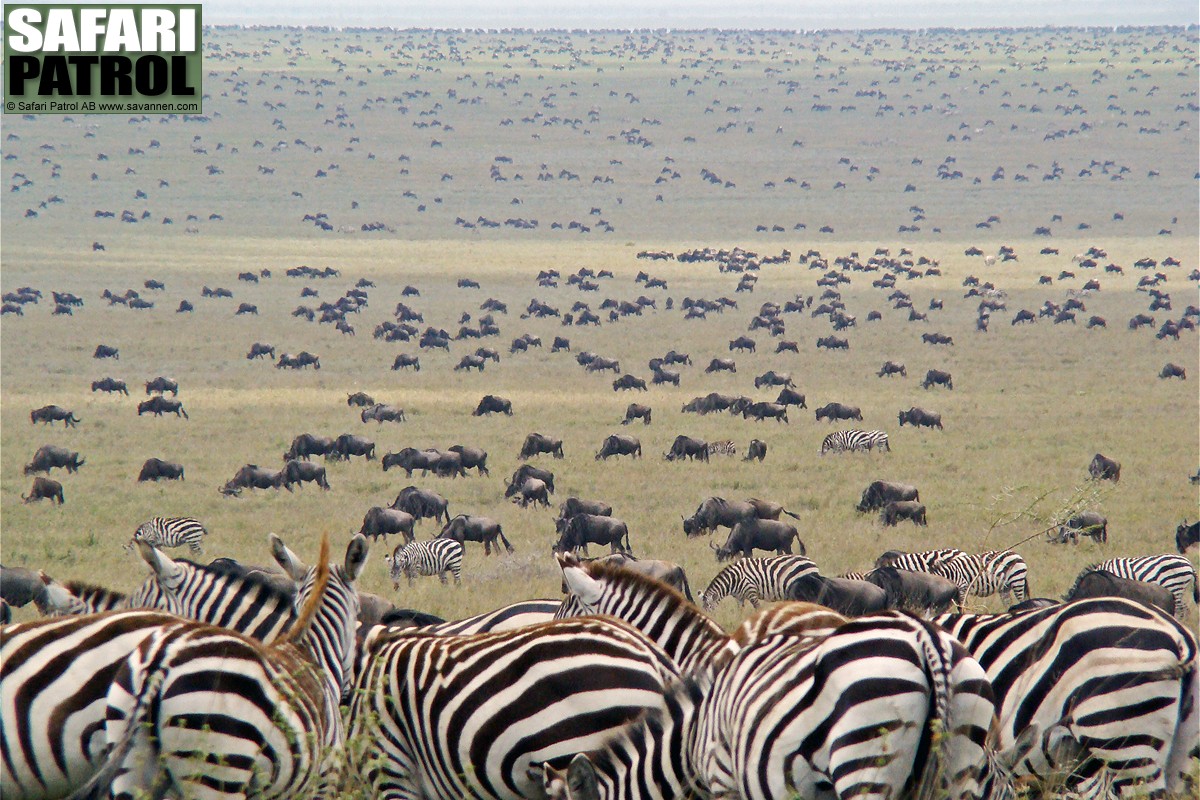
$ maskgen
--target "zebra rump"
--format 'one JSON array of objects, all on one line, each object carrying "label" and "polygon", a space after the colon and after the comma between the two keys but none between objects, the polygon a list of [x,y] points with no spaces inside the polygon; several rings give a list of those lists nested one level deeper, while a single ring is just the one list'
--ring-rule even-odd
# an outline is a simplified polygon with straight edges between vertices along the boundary
[{"label": "zebra rump", "polygon": [[876,449],[882,452],[891,452],[887,434],[879,430],[865,431],[850,428],[850,430],[836,431],[826,436],[822,443],[820,452],[823,456],[826,452],[869,451]]},{"label": "zebra rump", "polygon": [[784,555],[764,558],[744,558],[722,569],[700,595],[700,605],[706,612],[710,611],[726,596],[733,596],[741,606],[748,602],[756,609],[761,601],[777,601],[790,599],[787,590],[792,581],[806,574],[816,574],[818,569],[815,563],[805,556]]},{"label": "zebra rump", "polygon": [[131,551],[139,540],[156,547],[180,547],[186,544],[195,555],[202,552],[202,539],[208,532],[198,520],[188,517],[155,517],[139,526],[130,541],[124,546],[127,552]]},{"label": "zebra rump", "polygon": [[1157,584],[1171,592],[1175,599],[1175,617],[1181,619],[1185,616],[1187,590],[1190,584],[1193,605],[1200,602],[1196,568],[1186,556],[1172,554],[1112,559],[1087,567],[1077,578],[1075,584],[1089,571],[1104,570],[1122,578]]}]

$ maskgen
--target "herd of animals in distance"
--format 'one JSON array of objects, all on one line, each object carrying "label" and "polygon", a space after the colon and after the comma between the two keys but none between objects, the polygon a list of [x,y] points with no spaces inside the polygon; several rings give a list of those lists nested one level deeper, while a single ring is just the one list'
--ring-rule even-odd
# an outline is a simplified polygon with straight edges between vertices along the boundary
[{"label": "herd of animals in distance", "polygon": [[517,797],[1108,797],[1194,795],[1200,754],[1200,680],[1196,671],[1197,297],[1195,28],[883,31],[421,31],[207,28],[203,116],[6,118],[4,140],[3,409],[0,718],[8,732],[0,782],[5,798],[158,796]]}]

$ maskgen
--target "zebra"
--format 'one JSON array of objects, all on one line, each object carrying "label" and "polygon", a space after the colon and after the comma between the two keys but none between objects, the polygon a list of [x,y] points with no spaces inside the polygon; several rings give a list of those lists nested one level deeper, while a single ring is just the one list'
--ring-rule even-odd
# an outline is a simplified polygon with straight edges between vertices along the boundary
[{"label": "zebra", "polygon": [[731,440],[721,440],[723,441],[712,442],[708,444],[708,453],[710,456],[715,455],[722,455],[732,457],[736,455],[737,449],[736,444]]},{"label": "zebra", "polygon": [[[126,600],[130,608],[106,613],[53,617],[4,628],[0,643],[0,724],[5,732],[0,761],[0,796],[29,798],[59,797],[92,776],[103,748],[98,733],[104,725],[105,693],[125,659],[159,627],[184,617],[229,628],[270,644],[292,625],[296,615],[291,596],[262,581],[230,577],[184,561],[175,562],[147,544],[138,543],[156,573]],[[50,604],[60,609],[70,606],[87,611],[80,600],[54,581],[46,586]],[[272,534],[271,543],[276,560],[286,568],[296,562],[282,541]]]},{"label": "zebra", "polygon": [[545,599],[521,601],[471,617],[422,627],[421,631],[428,634],[447,635],[466,635],[507,631],[533,624],[552,621],[562,605],[562,601]]},{"label": "zebra", "polygon": [[700,606],[707,614],[726,596],[737,598],[740,608],[748,601],[755,610],[762,601],[788,600],[787,587],[795,579],[810,573],[816,574],[818,569],[814,562],[804,556],[785,555],[771,557],[742,559],[722,569],[700,595]]},{"label": "zebra", "polygon": [[571,554],[558,554],[558,560],[569,592],[556,615],[556,619],[602,614],[617,617],[649,636],[674,660],[682,674],[690,674],[717,662],[735,647],[723,629],[684,598],[680,592],[653,578],[624,568],[597,561],[582,562]]},{"label": "zebra", "polygon": [[180,547],[187,544],[193,554],[200,554],[202,550],[202,539],[208,532],[200,522],[190,517],[155,517],[137,527],[132,539],[125,545],[126,552],[131,552],[138,541],[143,541],[156,547]]},{"label": "zebra", "polygon": [[1094,570],[1104,570],[1123,578],[1157,584],[1169,590],[1175,596],[1175,616],[1180,619],[1184,618],[1186,606],[1186,592],[1190,583],[1193,604],[1200,602],[1196,568],[1186,556],[1172,554],[1111,559],[1088,567],[1080,573],[1072,587],[1072,591],[1084,575]]},{"label": "zebra", "polygon": [[890,452],[890,446],[887,434],[880,430],[865,431],[854,429],[837,431],[825,436],[819,453],[823,456],[826,452],[869,451],[876,449],[882,452]]},{"label": "zebra", "polygon": [[1115,797],[1127,793],[1184,795],[1184,773],[1190,771],[1190,758],[1200,756],[1200,682],[1197,675],[1196,635],[1163,611],[1121,598],[1096,598],[1009,614],[944,614],[932,620],[963,644],[984,667],[995,691],[1002,747],[1010,745],[1028,727],[1041,726],[1042,745],[1020,763],[1020,774],[1043,780],[1066,777],[1066,790],[1081,797]]},{"label": "zebra", "polygon": [[773,636],[783,635],[797,637],[823,638],[849,619],[823,605],[801,601],[791,601],[776,604],[752,614],[729,636],[739,648],[761,642]]},{"label": "zebra", "polygon": [[[692,795],[758,798],[943,796],[957,800],[1012,797],[1011,773],[995,754],[987,736],[995,713],[992,693],[983,669],[957,642],[936,627],[905,614],[889,612],[846,622],[825,637],[814,641],[778,635],[742,649],[727,666],[717,672],[688,677],[665,695],[663,705],[611,737],[600,750],[575,756],[565,773],[543,764],[543,788],[550,800],[627,800]],[[1024,754],[1017,749],[1005,761]]]},{"label": "zebra", "polygon": [[360,534],[350,541],[343,565],[330,565],[328,536],[323,537],[317,566],[307,568],[285,546],[281,564],[298,583],[296,623],[269,646],[232,631],[191,621],[159,626],[124,662],[108,691],[105,737],[111,748],[102,768],[75,796],[135,797],[141,791],[157,797],[169,790],[184,796],[281,798],[313,795],[317,786],[335,776],[336,755],[345,740],[339,703],[348,692],[359,602],[353,585],[367,560],[367,540]]},{"label": "zebra", "polygon": [[955,582],[960,586],[958,604],[960,610],[968,593],[980,597],[990,596],[998,591],[1005,606],[1029,599],[1027,564],[1020,555],[1011,551],[986,551],[978,554],[959,553],[936,565],[932,571]]},{"label": "zebra", "polygon": [[447,583],[446,572],[453,574],[455,585],[461,585],[461,568],[463,556],[463,544],[451,539],[436,538],[431,540],[418,541],[398,546],[390,556],[385,556],[385,561],[389,566],[389,573],[395,589],[399,589],[399,577],[406,574],[410,587],[417,575],[431,576],[436,574],[443,585]]},{"label": "zebra", "polygon": [[[876,568],[888,566],[911,571],[928,572],[938,574],[942,566],[948,562],[960,556],[965,556],[966,552],[953,548],[942,548],[910,553],[896,550],[887,551],[878,558],[875,563]],[[842,577],[853,577],[864,573],[847,573]]]},{"label": "zebra", "polygon": [[[537,796],[536,772],[545,760],[561,766],[575,753],[598,745],[604,737],[661,702],[666,688],[680,677],[672,659],[646,636],[618,620],[605,617],[586,617],[553,621],[506,632],[465,636],[430,636],[418,631],[372,629],[364,644],[365,662],[350,698],[348,739],[363,746],[350,748],[343,788],[373,797],[421,797],[430,800],[458,800],[463,797],[509,799]],[[346,785],[363,780],[369,785]]]}]

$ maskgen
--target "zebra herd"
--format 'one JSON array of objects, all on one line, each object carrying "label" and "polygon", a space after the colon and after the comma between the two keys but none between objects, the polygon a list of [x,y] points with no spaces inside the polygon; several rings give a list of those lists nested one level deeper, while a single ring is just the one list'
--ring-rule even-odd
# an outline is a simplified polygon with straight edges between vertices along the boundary
[{"label": "zebra herd", "polygon": [[[3,627],[0,639],[0,793],[7,798],[94,797],[313,797],[344,791],[385,798],[634,798],[937,797],[1006,800],[1026,781],[1091,798],[1182,792],[1192,758],[1200,756],[1200,694],[1194,634],[1167,613],[1120,598],[1092,599],[1007,614],[943,614],[930,621],[892,610],[849,619],[813,604],[789,602],[756,613],[732,636],[670,586],[618,566],[558,555],[568,596],[562,601],[525,601],[477,617],[415,629],[376,625],[358,629],[357,581],[367,557],[367,540],[357,534],[339,564],[330,564],[327,540],[315,566],[307,566],[274,535],[270,546],[289,590],[223,566],[173,561],[147,542],[138,542],[153,575],[129,598],[97,592],[89,602],[50,582],[51,605],[71,614]],[[1027,594],[1024,563],[998,555],[931,551],[911,560],[953,576],[964,592]],[[743,561],[701,599],[708,608],[722,593],[757,600],[787,595],[779,586],[816,566],[796,556]],[[1129,573],[1171,580],[1170,565],[1129,559]]]}]

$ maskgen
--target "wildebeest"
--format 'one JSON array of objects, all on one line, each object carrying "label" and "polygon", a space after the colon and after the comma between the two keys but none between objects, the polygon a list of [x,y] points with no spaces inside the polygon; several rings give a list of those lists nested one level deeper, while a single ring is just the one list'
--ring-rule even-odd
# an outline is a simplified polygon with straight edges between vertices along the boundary
[{"label": "wildebeest", "polygon": [[380,424],[386,421],[391,422],[398,422],[405,421],[405,410],[389,404],[376,404],[361,411],[360,416],[363,423],[373,420]]},{"label": "wildebeest", "polygon": [[817,421],[827,419],[832,422],[838,420],[852,420],[862,421],[863,419],[860,408],[846,405],[836,402],[832,402],[815,410],[815,416]]},{"label": "wildebeest", "polygon": [[283,455],[283,462],[295,459],[302,459],[306,460],[315,455],[327,456],[334,451],[336,443],[333,438],[318,436],[307,433],[302,433],[294,438],[289,448]]},{"label": "wildebeest", "polygon": [[935,345],[953,345],[953,337],[935,332],[922,334],[922,342]]},{"label": "wildebeest", "polygon": [[102,391],[108,393],[116,392],[128,396],[129,393],[125,381],[114,379],[109,376],[98,381],[91,382],[91,392]]},{"label": "wildebeest", "polygon": [[1177,527],[1175,539],[1177,550],[1180,554],[1184,554],[1189,548],[1200,543],[1200,521],[1189,524],[1185,522]]},{"label": "wildebeest", "polygon": [[472,416],[480,416],[485,414],[498,413],[503,413],[509,416],[513,416],[511,400],[490,394],[483,397],[472,414]]},{"label": "wildebeest", "polygon": [[718,561],[730,560],[739,554],[746,558],[751,558],[754,549],[774,551],[779,555],[792,554],[792,540],[796,541],[800,555],[806,555],[806,548],[794,526],[777,520],[750,517],[741,519],[733,528],[725,543],[719,547],[710,543]]},{"label": "wildebeest", "polygon": [[1093,569],[1083,571],[1063,599],[1068,602],[1084,599],[1103,597],[1120,597],[1158,608],[1173,617],[1176,613],[1176,598],[1169,590],[1158,584],[1123,578],[1105,570]]},{"label": "wildebeest", "polygon": [[789,583],[787,587],[788,600],[816,603],[847,616],[859,616],[881,611],[887,608],[887,595],[885,590],[874,584],[864,580],[825,577],[815,573],[809,573],[800,576]]},{"label": "wildebeest", "polygon": [[844,349],[848,350],[850,346],[848,340],[844,338],[828,335],[830,336],[820,337],[816,340],[816,347],[819,349]]},{"label": "wildebeest", "polygon": [[503,533],[500,523],[488,517],[468,515],[458,515],[448,521],[436,538],[453,540],[461,544],[465,542],[480,542],[484,544],[485,555],[491,555],[493,546],[498,556],[500,552],[496,539],[500,540],[509,554],[513,553],[514,549]]},{"label": "wildebeest", "polygon": [[415,371],[419,372],[421,368],[418,356],[409,354],[397,354],[391,368],[393,372],[403,368],[412,367]]},{"label": "wildebeest", "polygon": [[927,616],[947,611],[958,600],[959,586],[945,577],[926,572],[917,572],[883,565],[866,574],[866,580],[884,590],[888,608],[906,610]]},{"label": "wildebeest", "polygon": [[775,370],[768,370],[754,379],[754,385],[756,389],[766,386],[777,386],[794,387],[795,385],[792,379],[791,373],[776,372]]},{"label": "wildebeest", "polygon": [[743,352],[747,351],[752,352],[756,352],[756,342],[752,339],[745,336],[741,336],[729,342],[729,352],[736,350]]},{"label": "wildebeest", "polygon": [[560,517],[556,521],[556,527],[559,537],[552,549],[554,553],[576,552],[581,549],[587,554],[589,544],[608,545],[613,553],[620,552],[632,554],[628,530],[626,523],[610,516],[602,516],[583,513],[567,518]]},{"label": "wildebeest", "polygon": [[407,477],[411,477],[414,470],[420,469],[427,473],[438,456],[437,450],[419,450],[408,446],[400,451],[386,453],[381,460],[383,471],[387,471],[393,467],[404,469]]},{"label": "wildebeest", "polygon": [[666,368],[660,365],[658,365],[652,368],[653,372],[653,376],[651,381],[654,385],[669,384],[676,386],[680,386],[681,375],[678,371]]},{"label": "wildebeest", "polygon": [[183,407],[181,401],[166,398],[160,395],[156,395],[147,400],[143,401],[138,404],[137,411],[138,417],[147,412],[153,413],[156,416],[161,416],[166,412],[171,412],[186,419],[190,419],[187,413]]},{"label": "wildebeest", "polygon": [[65,468],[69,473],[73,473],[84,464],[85,460],[80,458],[79,454],[54,445],[44,445],[36,451],[30,463],[25,466],[23,471],[25,475],[31,475],[38,472],[48,472],[54,468]]},{"label": "wildebeest", "polygon": [[761,462],[765,459],[767,452],[767,444],[757,439],[752,439],[748,446],[746,455],[742,460],[747,461],[756,460]]},{"label": "wildebeest", "polygon": [[618,360],[596,355],[585,364],[585,370],[589,372],[605,371],[606,370],[611,371],[615,374],[620,375],[622,371]]},{"label": "wildebeest", "polygon": [[[535,504],[539,502],[545,507],[549,507],[549,499],[548,488],[545,482],[539,479],[530,477],[526,479],[522,485],[510,494],[507,490],[506,497],[512,496],[514,501],[523,508],[527,508],[531,503]],[[510,486],[510,491],[514,488]]]},{"label": "wildebeest", "polygon": [[921,385],[923,389],[927,389],[934,385],[942,385],[947,387],[948,389],[953,390],[953,385],[951,373],[935,369],[929,369]]},{"label": "wildebeest", "polygon": [[736,374],[736,365],[733,359],[725,359],[713,358],[704,371],[707,374],[720,371],[728,371]]},{"label": "wildebeest", "polygon": [[918,407],[911,407],[907,411],[903,411],[898,412],[899,427],[903,427],[906,423],[918,427],[926,427],[942,429],[941,415],[936,413],[930,412]]},{"label": "wildebeest", "polygon": [[283,476],[281,471],[273,471],[250,463],[240,468],[233,478],[228,481],[221,489],[222,493],[228,495],[238,495],[243,488],[254,488],[258,489],[279,488],[283,482]]},{"label": "wildebeest", "polygon": [[39,422],[50,424],[56,421],[63,421],[66,427],[75,427],[81,420],[75,417],[72,411],[69,411],[57,405],[50,404],[31,411],[30,414],[31,424],[35,424]]},{"label": "wildebeest", "polygon": [[[595,558],[579,558],[571,554],[562,554],[558,556],[559,566],[582,566],[586,569],[588,564],[596,564],[637,573],[659,581],[679,591],[690,602],[694,601],[686,575],[682,567],[672,562],[648,559],[639,559],[628,553],[618,552]],[[563,584],[563,593],[569,590],[564,577]]]},{"label": "wildebeest", "polygon": [[359,533],[377,539],[389,534],[403,534],[406,544],[415,540],[414,526],[416,517],[406,511],[376,506],[369,509],[365,515]]},{"label": "wildebeest", "polygon": [[168,391],[172,392],[173,397],[178,395],[179,386],[177,381],[161,376],[159,376],[145,383],[145,394],[150,395],[155,393],[162,394]]},{"label": "wildebeest", "polygon": [[1107,542],[1107,518],[1095,511],[1085,510],[1075,514],[1059,527],[1054,541],[1058,543],[1065,543],[1069,540],[1077,544],[1080,534],[1090,537],[1095,541],[1102,544]]},{"label": "wildebeest", "polygon": [[481,356],[477,354],[464,354],[461,358],[457,365],[452,369],[455,371],[475,369],[481,372],[485,369],[486,363],[485,359]]},{"label": "wildebeest", "polygon": [[549,437],[534,431],[527,436],[517,457],[523,460],[542,453],[552,454],[556,458],[564,458],[562,440]]},{"label": "wildebeest", "polygon": [[266,343],[256,342],[251,347],[246,356],[247,360],[251,360],[263,357],[275,358],[276,355],[274,346]]},{"label": "wildebeest", "polygon": [[22,501],[27,504],[33,502],[48,499],[55,501],[60,505],[64,504],[63,491],[61,483],[47,477],[35,476],[28,496],[21,495]]},{"label": "wildebeest", "polygon": [[0,564],[0,600],[15,608],[21,608],[33,601],[40,611],[48,610],[46,601],[47,585],[36,571],[23,567],[6,567]]},{"label": "wildebeest", "polygon": [[552,472],[534,466],[530,464],[522,464],[513,474],[510,478],[506,492],[506,497],[510,497],[530,478],[535,478],[546,483],[549,493],[553,494],[555,490],[555,480]]},{"label": "wildebeest", "polygon": [[165,480],[184,480],[184,466],[153,457],[145,461],[137,478],[137,482]]},{"label": "wildebeest", "polygon": [[408,486],[401,490],[389,508],[404,511],[412,515],[416,520],[430,518],[440,522],[443,518],[447,523],[451,520],[448,511],[448,500],[438,493],[413,486]]},{"label": "wildebeest", "polygon": [[1097,453],[1093,458],[1088,467],[1088,472],[1092,479],[1099,480],[1111,480],[1114,482],[1119,482],[1121,467],[1120,463],[1101,454]]},{"label": "wildebeest", "polygon": [[896,374],[906,378],[907,374],[905,365],[894,361],[886,361],[881,367],[877,375],[879,377],[887,376],[889,377]]},{"label": "wildebeest", "polygon": [[610,456],[631,455],[635,458],[640,458],[642,454],[640,442],[636,437],[619,434],[612,434],[605,439],[600,449],[595,455],[595,460],[607,460]]},{"label": "wildebeest", "polygon": [[480,476],[488,476],[489,472],[486,465],[487,456],[487,452],[478,447],[455,444],[448,448],[449,452],[459,454],[461,465],[463,469],[475,468]]},{"label": "wildebeest", "polygon": [[1029,322],[1033,323],[1036,322],[1036,318],[1033,312],[1026,309],[1021,309],[1016,314],[1010,324],[1014,326],[1021,323]]},{"label": "wildebeest", "polygon": [[690,460],[698,459],[707,462],[709,459],[708,442],[684,435],[677,435],[669,451],[664,454],[664,458],[669,461],[681,460],[686,457]]},{"label": "wildebeest", "polygon": [[860,512],[866,512],[884,508],[889,502],[898,501],[920,501],[919,492],[915,486],[899,483],[878,480],[873,482],[863,491],[860,501],[856,506],[856,510]]},{"label": "wildebeest", "polygon": [[613,391],[628,390],[634,390],[647,391],[647,385],[644,379],[639,378],[631,374],[626,374],[613,381]]},{"label": "wildebeest", "polygon": [[321,369],[319,357],[306,351],[303,351],[298,354],[292,354],[286,353],[280,354],[275,365],[276,368],[281,368],[302,369],[311,365],[317,370]]},{"label": "wildebeest", "polygon": [[682,519],[684,532],[690,536],[694,536],[713,532],[719,527],[734,528],[738,522],[747,519],[760,519],[777,520],[782,512],[798,520],[797,515],[787,510],[780,504],[753,498],[742,501],[732,501],[713,496],[703,500],[691,517]]},{"label": "wildebeest", "polygon": [[743,406],[742,413],[743,419],[753,418],[759,421],[770,418],[779,422],[788,423],[787,410],[787,405],[767,402],[756,402]]},{"label": "wildebeest", "polygon": [[884,526],[895,526],[899,520],[909,519],[916,525],[923,526],[927,525],[926,507],[918,501],[912,500],[910,501],[889,501],[883,508],[881,519]]},{"label": "wildebeest", "polygon": [[310,461],[288,460],[281,472],[281,485],[290,492],[293,484],[308,482],[314,482],[324,490],[330,489],[327,479],[325,467]]},{"label": "wildebeest", "polygon": [[790,405],[795,405],[800,408],[807,408],[805,395],[800,393],[793,388],[785,387],[780,392],[774,403],[785,406]]},{"label": "wildebeest", "polygon": [[95,359],[111,358],[119,360],[119,350],[117,348],[102,344],[97,346],[92,357]]},{"label": "wildebeest", "polygon": [[347,400],[347,405],[352,407],[356,406],[361,407],[368,407],[376,404],[373,398],[364,392],[359,391],[348,395]]},{"label": "wildebeest", "polygon": [[1186,380],[1186,371],[1184,367],[1173,363],[1166,363],[1163,367],[1159,374],[1160,379],[1165,379],[1175,377]]},{"label": "wildebeest", "polygon": [[327,457],[332,456],[334,460],[348,460],[352,456],[362,456],[371,461],[375,458],[375,443],[365,437],[349,434],[341,434],[335,441],[333,450],[327,453]]},{"label": "wildebeest", "polygon": [[599,501],[583,499],[572,496],[567,498],[559,507],[559,518],[566,519],[581,514],[589,514],[597,516],[612,516],[612,505]]},{"label": "wildebeest", "polygon": [[570,340],[564,337],[556,336],[553,341],[551,349],[551,353],[555,353],[564,350],[570,352],[571,349]]},{"label": "wildebeest", "polygon": [[627,407],[624,419],[621,424],[626,425],[636,419],[642,419],[643,423],[647,425],[651,424],[651,407],[635,403],[630,403]]}]

